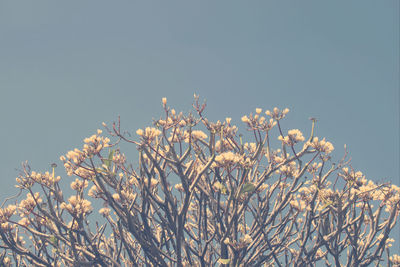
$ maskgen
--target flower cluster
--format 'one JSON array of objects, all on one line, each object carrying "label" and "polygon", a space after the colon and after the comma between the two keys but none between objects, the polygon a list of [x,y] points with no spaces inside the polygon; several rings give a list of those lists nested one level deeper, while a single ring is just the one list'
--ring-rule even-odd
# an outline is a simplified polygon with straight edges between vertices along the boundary
[{"label": "flower cluster", "polygon": [[24,177],[21,176],[16,178],[17,183],[21,184],[23,188],[24,187],[28,187],[29,188],[32,184],[37,183],[41,184],[45,186],[50,187],[59,182],[61,178],[60,176],[53,176],[55,175],[48,173],[50,172],[45,172],[44,174],[35,172],[33,170],[31,174]]},{"label": "flower cluster", "polygon": [[109,147],[109,143],[111,139],[100,136],[102,132],[102,130],[97,130],[97,134],[90,136],[92,137],[86,138],[85,137],[84,142],[83,153],[84,153],[86,157],[90,157],[93,155],[97,154],[104,148]]},{"label": "flower cluster", "polygon": [[290,202],[290,204],[292,207],[293,208],[300,212],[302,212],[306,209],[307,205],[307,202],[299,198],[293,198]]},{"label": "flower cluster", "polygon": [[281,111],[276,107],[275,107],[272,112],[268,110],[265,113],[265,114],[278,121],[284,118],[289,111],[288,107]]},{"label": "flower cluster", "polygon": [[151,142],[157,138],[161,133],[161,131],[155,128],[151,127],[146,127],[145,130],[139,129],[136,131],[137,135],[141,136],[145,141],[150,142]]},{"label": "flower cluster", "polygon": [[390,260],[393,265],[393,266],[400,265],[400,255],[395,254],[389,258],[391,259]]},{"label": "flower cluster", "polygon": [[280,166],[280,167],[276,172],[276,173],[281,174],[288,177],[292,177],[297,176],[299,171],[297,165],[295,161],[292,161],[288,163],[288,164]]},{"label": "flower cluster", "polygon": [[292,146],[297,143],[300,142],[304,141],[305,139],[303,135],[300,130],[296,129],[293,129],[288,131],[288,136],[282,137],[284,136],[279,136],[278,139],[284,143],[289,146]]},{"label": "flower cluster", "polygon": [[6,208],[0,209],[0,223],[4,223],[8,221],[11,216],[14,215],[15,212],[17,207],[14,205],[8,205]]},{"label": "flower cluster", "polygon": [[319,141],[318,137],[314,137],[312,141],[312,142],[309,143],[309,145],[318,151],[328,154],[332,152],[334,149],[333,144],[325,140],[325,138]]},{"label": "flower cluster", "polygon": [[88,181],[86,180],[81,180],[77,178],[76,180],[72,182],[70,186],[72,187],[70,188],[76,191],[81,191],[88,186]]},{"label": "flower cluster", "polygon": [[[256,110],[256,114],[253,115],[252,113],[248,116],[246,115],[241,118],[242,122],[246,123],[249,128],[252,129],[269,130],[273,128],[277,123],[274,119],[276,118],[274,117],[273,117],[269,120],[267,120],[264,116],[260,116],[262,109],[258,108]],[[269,115],[268,110],[265,114]],[[287,108],[287,111],[285,114],[289,111]],[[282,118],[285,116],[281,114],[283,116]]]},{"label": "flower cluster", "polygon": [[191,137],[192,141],[203,140],[207,139],[208,137],[203,131],[199,130],[195,130],[191,131],[191,135],[189,135],[189,131],[186,130],[184,131],[179,128],[174,129],[174,131],[171,131],[170,136],[168,139],[169,142],[175,143],[185,141],[183,142],[189,143]]},{"label": "flower cluster", "polygon": [[91,179],[94,175],[94,171],[88,169],[81,166],[83,162],[87,159],[99,154],[102,149],[110,146],[109,141],[110,143],[110,138],[99,136],[102,132],[101,130],[97,130],[97,134],[91,136],[91,137],[83,139],[85,143],[82,150],[82,151],[76,148],[73,150],[68,152],[65,156],[61,156],[60,160],[64,162],[64,166],[69,176],[74,175],[74,174],[86,179]]},{"label": "flower cluster", "polygon": [[41,204],[43,200],[40,197],[39,192],[37,192],[32,195],[31,193],[28,193],[26,199],[23,199],[19,204],[19,209],[21,213],[20,216],[22,217],[27,215],[31,213],[34,208],[39,204]]},{"label": "flower cluster", "polygon": [[[202,140],[207,139],[208,136],[202,131],[200,130],[195,130],[191,132],[191,135],[193,139],[198,140]],[[186,142],[189,142],[189,134],[190,133],[186,132],[187,137],[185,139]]]},{"label": "flower cluster", "polygon": [[69,204],[65,203],[66,202],[61,203],[60,208],[66,210],[72,214],[78,217],[80,216],[84,216],[92,211],[93,209],[91,205],[91,202],[87,200],[82,198],[79,196],[74,195],[69,198],[68,199]]},{"label": "flower cluster", "polygon": [[239,154],[231,152],[233,151],[229,151],[227,152],[221,153],[221,154],[215,157],[215,165],[213,166],[231,166],[236,164],[242,161],[244,157]]},{"label": "flower cluster", "polygon": [[111,208],[104,207],[100,209],[99,212],[100,214],[106,217],[109,216],[111,210],[109,209]]},{"label": "flower cluster", "polygon": [[88,193],[88,197],[89,196],[93,198],[100,198],[101,196],[101,190],[99,190],[99,188],[95,185],[94,185],[89,189]]}]

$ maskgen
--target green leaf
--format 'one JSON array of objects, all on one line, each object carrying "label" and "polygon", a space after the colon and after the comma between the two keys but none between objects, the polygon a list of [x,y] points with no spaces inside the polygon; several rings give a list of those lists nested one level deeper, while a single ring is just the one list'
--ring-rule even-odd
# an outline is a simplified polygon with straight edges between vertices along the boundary
[{"label": "green leaf", "polygon": [[53,234],[51,237],[50,235],[49,241],[55,246],[57,246],[57,239]]},{"label": "green leaf", "polygon": [[230,259],[224,259],[220,258],[218,261],[218,263],[223,264],[229,264],[230,263]]},{"label": "green leaf", "polygon": [[253,183],[245,183],[240,192],[240,194],[247,193],[247,192],[250,193],[254,191],[255,189],[255,187]]},{"label": "green leaf", "polygon": [[116,149],[111,149],[113,150],[110,150],[108,157],[108,159],[104,159],[103,161],[107,167],[108,168],[110,167],[113,157],[115,150]]}]

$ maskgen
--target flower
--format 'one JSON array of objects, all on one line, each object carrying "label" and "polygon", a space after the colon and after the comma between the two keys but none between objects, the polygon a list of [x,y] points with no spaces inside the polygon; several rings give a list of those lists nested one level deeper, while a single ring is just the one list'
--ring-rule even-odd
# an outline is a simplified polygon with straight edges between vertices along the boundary
[{"label": "flower", "polygon": [[248,123],[249,122],[249,118],[247,116],[243,116],[241,119],[244,123]]},{"label": "flower", "polygon": [[112,196],[114,200],[118,202],[119,200],[120,202],[120,197],[118,193],[114,193]]},{"label": "flower", "polygon": [[29,226],[30,222],[28,218],[27,217],[23,217],[22,219],[18,221],[18,224],[25,227]]},{"label": "flower", "polygon": [[144,132],[142,129],[138,129],[136,132],[137,135],[142,136],[143,136]]},{"label": "flower", "polygon": [[392,264],[396,264],[400,265],[400,255],[395,254],[392,256],[390,256],[389,260],[390,260]]},{"label": "flower", "polygon": [[104,216],[108,216],[110,212],[110,208],[101,208],[99,211],[100,214]]},{"label": "flower", "polygon": [[[150,183],[150,188],[153,188],[160,182],[156,179],[151,178]],[[143,179],[145,185],[147,186],[149,181],[148,180],[146,177],[144,180]]]},{"label": "flower", "polygon": [[183,185],[182,187],[182,183],[179,183],[177,184],[173,187],[176,187],[174,188],[181,192],[185,191],[184,190]]},{"label": "flower", "polygon": [[252,237],[248,234],[246,234],[242,239],[241,241],[245,242],[243,243],[249,244],[253,241]]}]

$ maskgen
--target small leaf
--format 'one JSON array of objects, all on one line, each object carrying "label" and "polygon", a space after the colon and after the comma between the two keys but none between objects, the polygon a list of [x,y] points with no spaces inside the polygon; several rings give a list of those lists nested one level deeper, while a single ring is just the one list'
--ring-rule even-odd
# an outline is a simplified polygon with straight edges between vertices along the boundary
[{"label": "small leaf", "polygon": [[240,194],[247,193],[247,192],[250,193],[254,191],[255,189],[255,187],[253,183],[245,183],[240,192]]},{"label": "small leaf", "polygon": [[220,258],[218,261],[218,263],[223,264],[229,264],[230,263],[230,259],[224,259]]},{"label": "small leaf", "polygon": [[111,149],[113,150],[110,150],[109,154],[108,159],[104,159],[103,161],[107,167],[108,168],[110,167],[113,157],[115,150],[116,149]]},{"label": "small leaf", "polygon": [[49,241],[55,246],[57,246],[57,238],[53,235],[51,236],[50,237]]}]

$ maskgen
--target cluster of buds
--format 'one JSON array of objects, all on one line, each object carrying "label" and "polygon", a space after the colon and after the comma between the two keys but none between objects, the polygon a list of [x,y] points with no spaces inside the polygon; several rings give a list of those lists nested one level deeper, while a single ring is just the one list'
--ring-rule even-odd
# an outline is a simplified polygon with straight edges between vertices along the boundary
[{"label": "cluster of buds", "polygon": [[289,111],[288,107],[281,111],[276,107],[275,107],[272,112],[268,110],[265,113],[265,114],[278,121],[284,118]]},{"label": "cluster of buds", "polygon": [[[256,109],[256,114],[253,115],[252,113],[248,116],[244,116],[241,118],[242,122],[246,123],[249,128],[252,129],[266,130],[267,131],[271,129],[277,124],[276,119],[275,121],[273,116],[270,120],[267,120],[264,116],[260,116],[260,115],[262,111],[261,107]],[[265,112],[268,116],[269,112],[269,111]],[[287,112],[289,111],[287,108]]]},{"label": "cluster of buds", "polygon": [[229,118],[226,118],[224,123],[223,125],[224,127],[222,129],[223,136],[226,138],[231,138],[235,137],[238,129],[234,124],[232,127],[231,122],[231,118],[227,117]]}]

